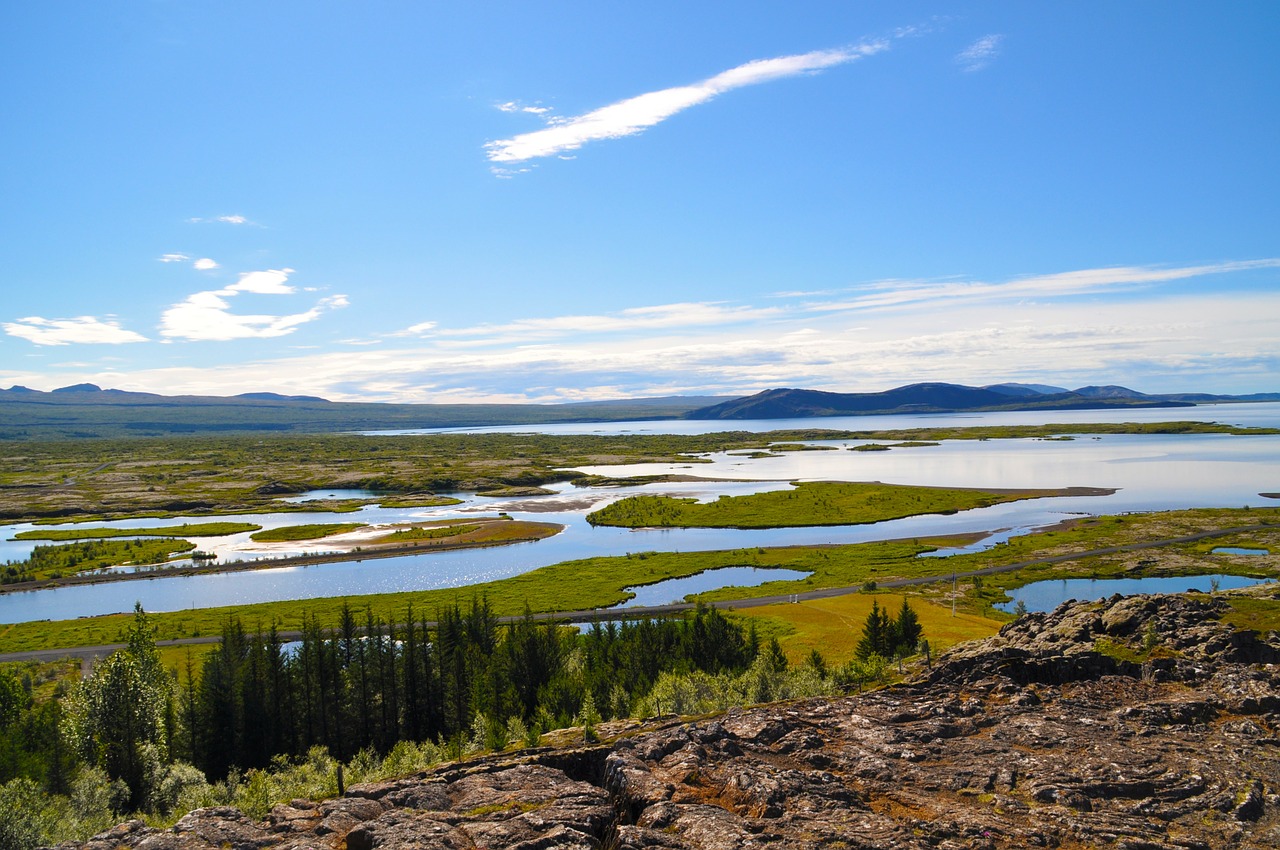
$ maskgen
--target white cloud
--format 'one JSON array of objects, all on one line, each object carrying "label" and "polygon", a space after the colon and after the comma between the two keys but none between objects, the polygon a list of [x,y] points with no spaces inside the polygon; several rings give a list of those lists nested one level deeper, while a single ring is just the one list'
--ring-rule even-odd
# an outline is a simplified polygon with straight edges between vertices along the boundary
[{"label": "white cloud", "polygon": [[296,292],[295,288],[287,284],[288,276],[295,271],[289,268],[278,270],[268,270],[243,273],[237,283],[230,286],[228,290],[235,292],[247,292],[259,294],[292,294]]},{"label": "white cloud", "polygon": [[410,326],[400,331],[389,334],[387,336],[394,337],[419,336],[431,330],[437,326],[437,322],[433,321],[423,321]]},{"label": "white cloud", "polygon": [[310,310],[286,315],[238,314],[232,312],[229,300],[242,293],[261,295],[290,295],[296,292],[295,288],[287,284],[288,276],[293,273],[292,269],[247,272],[242,274],[238,282],[223,289],[198,292],[165,310],[161,318],[160,332],[165,338],[198,341],[223,341],[237,339],[278,337],[294,332],[299,326],[315,320],[328,310],[347,306],[348,300],[343,294],[322,298]]},{"label": "white cloud", "polygon": [[523,113],[536,115],[540,116],[548,114],[552,111],[550,107],[534,106],[527,106],[515,101],[511,101],[499,104],[495,107],[500,111],[508,113]]},{"label": "white cloud", "polygon": [[246,217],[239,214],[231,214],[212,217],[191,217],[186,220],[189,223],[197,224],[206,223],[222,223],[234,225],[257,225]]},{"label": "white cloud", "polygon": [[29,317],[3,324],[4,331],[9,335],[27,340],[38,345],[96,344],[121,344],[147,341],[146,337],[123,328],[114,319],[100,319],[88,316],[66,319],[46,319],[39,317]]},{"label": "white cloud", "polygon": [[183,263],[190,262],[195,269],[203,271],[216,269],[221,266],[214,260],[210,258],[203,258],[193,259],[190,255],[175,252],[164,254],[157,258],[159,262],[166,263]]},{"label": "white cloud", "polygon": [[990,34],[978,39],[957,55],[956,60],[965,72],[974,72],[980,70],[988,66],[999,54],[1003,38],[1002,34]]},{"label": "white cloud", "polygon": [[693,302],[630,308],[612,314],[596,315],[579,315],[526,319],[500,324],[484,324],[467,328],[438,330],[437,337],[479,337],[500,335],[528,339],[573,334],[594,334],[660,330],[684,327],[720,325],[762,320],[780,315],[780,308],[753,308]]},{"label": "white cloud", "polygon": [[[874,41],[843,48],[751,61],[691,85],[674,87],[641,94],[574,117],[556,120],[549,127],[510,138],[488,142],[485,146],[489,160],[496,163],[515,163],[556,155],[579,148],[591,141],[618,138],[639,133],[682,111],[734,89],[799,75],[814,73],[889,49],[887,41]],[[520,108],[513,102],[511,108]]]}]

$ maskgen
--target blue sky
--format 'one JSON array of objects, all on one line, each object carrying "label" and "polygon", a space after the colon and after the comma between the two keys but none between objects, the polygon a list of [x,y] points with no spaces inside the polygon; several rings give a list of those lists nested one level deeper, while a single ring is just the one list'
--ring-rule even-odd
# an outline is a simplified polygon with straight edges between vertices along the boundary
[{"label": "blue sky", "polygon": [[1280,391],[1280,17],[1274,3],[759,3],[118,2],[6,3],[0,17],[0,384],[48,389],[79,382],[169,394],[306,393],[343,401],[565,401],[676,394],[744,394],[779,385],[869,392],[917,381],[1125,384],[1146,391]]}]

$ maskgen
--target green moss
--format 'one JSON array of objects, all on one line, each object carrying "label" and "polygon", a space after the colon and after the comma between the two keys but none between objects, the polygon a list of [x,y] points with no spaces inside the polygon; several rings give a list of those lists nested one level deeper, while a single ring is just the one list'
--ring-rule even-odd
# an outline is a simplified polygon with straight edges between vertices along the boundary
[{"label": "green moss", "polygon": [[366,523],[324,523],[281,527],[257,532],[251,535],[252,540],[260,542],[275,542],[296,541],[318,539],[351,531],[359,528],[366,527]]},{"label": "green moss", "polygon": [[1232,610],[1223,617],[1223,621],[1240,630],[1247,630],[1261,632],[1280,631],[1280,599],[1272,599],[1249,596],[1227,596],[1226,599]]},{"label": "green moss", "polygon": [[377,500],[379,505],[387,508],[445,507],[463,503],[463,500],[454,497],[430,495],[419,495],[413,496],[384,498]]},{"label": "green moss", "polygon": [[455,536],[476,531],[481,527],[474,524],[461,525],[421,526],[399,530],[379,538],[374,542],[381,543],[398,543],[419,540],[432,540]]},{"label": "green moss", "polygon": [[1094,650],[1101,654],[1119,661],[1141,664],[1151,659],[1180,657],[1180,653],[1165,646],[1157,644],[1150,647],[1137,648],[1122,642],[1115,641],[1109,638],[1100,638],[1095,641]]}]

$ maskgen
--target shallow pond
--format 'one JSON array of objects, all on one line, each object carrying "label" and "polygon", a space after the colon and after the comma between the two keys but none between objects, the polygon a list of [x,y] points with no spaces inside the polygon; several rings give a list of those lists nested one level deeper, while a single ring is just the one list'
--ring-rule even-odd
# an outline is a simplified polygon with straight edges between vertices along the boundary
[{"label": "shallow pond", "polygon": [[1224,554],[1254,556],[1264,556],[1269,554],[1269,550],[1256,548],[1226,547],[1218,547],[1211,550],[1211,554]]},{"label": "shallow pond", "polygon": [[651,584],[627,588],[627,591],[636,594],[632,599],[611,607],[618,608],[661,605],[682,602],[687,595],[701,593],[726,587],[754,587],[773,581],[799,580],[808,577],[812,573],[781,568],[725,567],[705,571],[697,575],[665,580]]},{"label": "shallow pond", "polygon": [[1069,600],[1091,601],[1107,598],[1117,593],[1123,596],[1142,594],[1162,594],[1195,591],[1206,593],[1216,590],[1226,590],[1251,586],[1269,580],[1220,574],[1179,577],[1153,577],[1118,579],[1067,579],[1036,582],[1008,592],[1012,601],[994,607],[1010,612],[1014,611],[1019,601],[1024,602],[1029,612],[1048,612]]}]

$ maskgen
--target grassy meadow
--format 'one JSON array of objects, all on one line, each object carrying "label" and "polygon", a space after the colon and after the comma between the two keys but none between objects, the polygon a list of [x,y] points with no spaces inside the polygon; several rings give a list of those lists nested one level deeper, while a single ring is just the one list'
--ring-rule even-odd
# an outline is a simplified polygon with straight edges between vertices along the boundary
[{"label": "grassy meadow", "polygon": [[69,529],[34,529],[16,534],[14,539],[61,541],[131,537],[213,537],[260,530],[263,526],[242,522],[210,522],[206,523],[184,523],[180,525],[134,528],[89,527]]},{"label": "grassy meadow", "polygon": [[366,527],[365,523],[352,522],[354,523],[323,523],[281,527],[256,532],[250,535],[251,539],[257,542],[287,542],[320,539]]},{"label": "grassy meadow", "polygon": [[748,528],[754,529],[865,524],[925,514],[948,514],[1023,499],[1070,495],[1070,490],[1036,490],[997,492],[958,488],[940,488],[872,483],[826,482],[800,482],[792,489],[737,496],[721,495],[717,501],[702,503],[693,498],[641,495],[624,498],[588,515],[590,524],[630,528],[661,527]]}]

